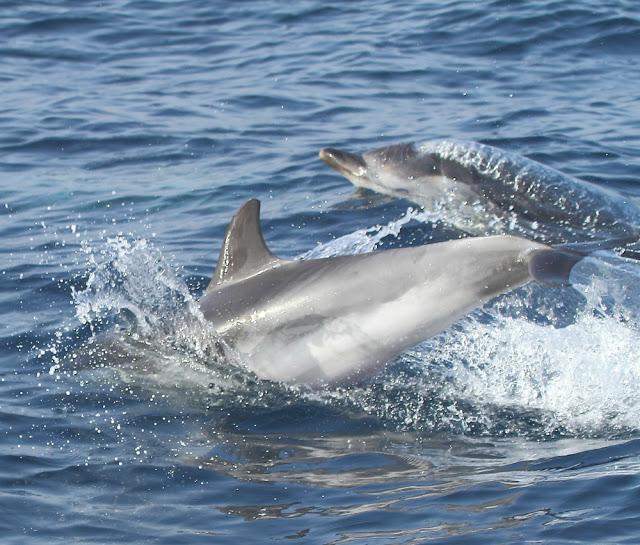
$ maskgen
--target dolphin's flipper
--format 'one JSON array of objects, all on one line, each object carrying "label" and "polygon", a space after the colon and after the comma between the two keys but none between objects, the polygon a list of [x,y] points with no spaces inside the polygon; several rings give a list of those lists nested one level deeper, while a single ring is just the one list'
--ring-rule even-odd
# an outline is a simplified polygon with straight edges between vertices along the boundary
[{"label": "dolphin's flipper", "polygon": [[267,269],[279,265],[285,261],[273,255],[266,245],[262,233],[260,222],[260,201],[256,199],[251,199],[242,206],[232,219],[227,229],[216,268],[211,282],[207,288],[206,292],[223,283],[247,278]]}]

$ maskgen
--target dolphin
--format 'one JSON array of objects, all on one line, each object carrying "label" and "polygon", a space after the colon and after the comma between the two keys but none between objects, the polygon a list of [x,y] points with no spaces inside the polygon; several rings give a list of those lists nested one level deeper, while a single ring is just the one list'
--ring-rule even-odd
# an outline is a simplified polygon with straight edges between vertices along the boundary
[{"label": "dolphin", "polygon": [[333,148],[324,148],[319,153],[319,157],[358,187],[409,200],[438,214],[439,218],[469,234],[511,233],[549,244],[626,236],[636,240],[640,237],[640,209],[620,194],[589,182],[568,176],[552,168],[522,156],[479,143],[453,140],[435,140],[421,143],[404,143],[372,150],[360,155]]},{"label": "dolphin", "polygon": [[521,238],[505,235],[477,238],[467,238],[420,246],[319,259],[288,261],[275,256],[265,244],[259,220],[260,202],[252,198],[241,207],[228,226],[213,278],[199,302],[200,311],[211,324],[222,345],[231,349],[249,369],[262,379],[314,386],[350,383],[373,374],[401,352],[442,331],[474,309],[496,296],[535,280],[554,285],[566,283],[571,269],[583,256],[571,250],[557,249]]}]

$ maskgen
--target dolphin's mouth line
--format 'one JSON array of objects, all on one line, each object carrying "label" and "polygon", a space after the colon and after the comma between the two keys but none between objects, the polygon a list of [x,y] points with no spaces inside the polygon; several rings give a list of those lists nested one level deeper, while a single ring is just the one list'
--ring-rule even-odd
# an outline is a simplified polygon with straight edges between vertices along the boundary
[{"label": "dolphin's mouth line", "polygon": [[333,148],[322,148],[319,153],[319,157],[330,166],[340,173],[348,177],[362,178],[366,175],[367,167],[362,158],[356,155]]},{"label": "dolphin's mouth line", "polygon": [[407,198],[411,192],[397,188],[391,189],[380,181],[376,171],[370,172],[366,162],[361,156],[333,148],[322,148],[319,153],[319,157],[327,164],[354,184],[357,188],[363,188],[386,195],[392,195],[401,198]]}]

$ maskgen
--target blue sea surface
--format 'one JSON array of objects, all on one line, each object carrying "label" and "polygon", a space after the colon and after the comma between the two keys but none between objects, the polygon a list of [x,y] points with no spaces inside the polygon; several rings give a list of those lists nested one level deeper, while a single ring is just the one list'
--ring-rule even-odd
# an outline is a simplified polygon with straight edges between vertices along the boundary
[{"label": "blue sea surface", "polygon": [[640,201],[640,17],[636,1],[556,1],[302,2],[3,0],[0,15],[0,544],[70,543],[200,544],[293,542],[331,544],[640,543],[640,264],[605,252],[585,260],[576,270],[574,288],[552,289],[531,285],[497,299],[440,335],[399,356],[368,382],[316,391],[262,381],[217,354],[215,343],[193,308],[213,273],[224,231],[235,210],[248,198],[261,198],[265,239],[276,254],[289,258],[325,256],[428,243],[458,236],[446,222],[406,201],[353,195],[353,186],[318,160],[318,150],[328,145],[361,152],[390,143],[448,137],[482,142],[525,156],[625,195],[632,207]]}]

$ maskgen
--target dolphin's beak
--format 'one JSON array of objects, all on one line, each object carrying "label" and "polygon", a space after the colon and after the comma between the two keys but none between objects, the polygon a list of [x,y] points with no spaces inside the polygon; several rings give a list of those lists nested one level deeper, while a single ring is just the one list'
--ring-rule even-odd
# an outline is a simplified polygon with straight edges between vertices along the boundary
[{"label": "dolphin's beak", "polygon": [[332,148],[322,148],[319,153],[319,157],[330,166],[345,176],[350,179],[362,177],[366,174],[367,166],[362,157],[351,153]]}]

